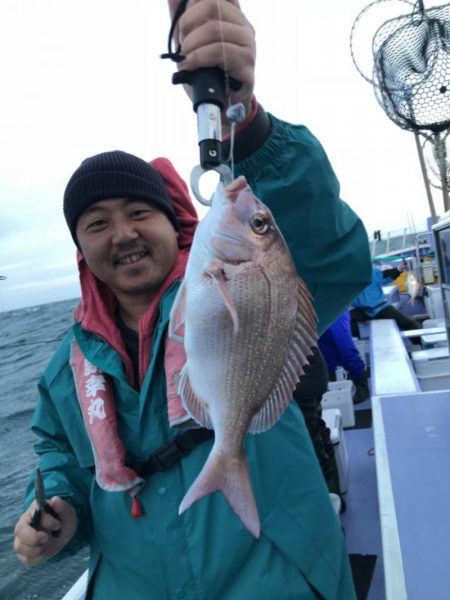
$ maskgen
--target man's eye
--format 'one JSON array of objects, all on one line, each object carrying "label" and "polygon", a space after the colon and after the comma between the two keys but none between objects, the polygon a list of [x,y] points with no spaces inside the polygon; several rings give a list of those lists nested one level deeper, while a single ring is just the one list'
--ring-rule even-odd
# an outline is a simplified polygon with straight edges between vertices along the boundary
[{"label": "man's eye", "polygon": [[106,221],[102,219],[98,219],[89,223],[88,224],[86,228],[88,230],[94,230],[98,229],[102,227],[106,224]]},{"label": "man's eye", "polygon": [[138,218],[136,219],[142,218],[146,216],[150,213],[150,210],[146,209],[135,209],[131,214],[132,218]]}]

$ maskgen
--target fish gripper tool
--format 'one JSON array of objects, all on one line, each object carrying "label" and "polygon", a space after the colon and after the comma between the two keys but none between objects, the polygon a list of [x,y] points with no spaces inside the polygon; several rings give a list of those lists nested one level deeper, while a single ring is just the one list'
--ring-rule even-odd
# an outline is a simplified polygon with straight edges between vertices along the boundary
[{"label": "fish gripper tool", "polygon": [[[226,93],[225,87],[226,75],[220,68],[202,68],[195,71],[179,71],[173,75],[172,80],[173,84],[189,84],[192,88],[192,94],[193,108],[197,115],[198,143],[201,163],[192,169],[190,181],[192,190],[197,200],[204,205],[209,206],[212,201],[203,197],[199,188],[200,177],[207,171],[214,170],[221,176],[224,185],[231,183],[233,176],[232,171],[223,158],[222,139],[221,113],[225,109]],[[230,89],[239,89],[241,83],[229,77]]]},{"label": "fish gripper tool", "polygon": [[[192,169],[190,180],[191,188],[197,200],[204,205],[210,206],[211,200],[203,197],[199,188],[200,177],[206,172],[213,170],[219,173],[225,186],[233,180],[233,169],[226,164],[228,157],[224,160],[222,153],[222,138],[221,115],[225,108],[227,96],[231,90],[240,90],[241,82],[231,77],[218,67],[204,67],[194,71],[180,70],[172,75],[172,84],[188,84],[192,89],[193,108],[197,115],[198,140],[200,155],[200,164]],[[183,60],[182,48],[180,42],[174,51],[172,47],[177,23],[186,8],[188,0],[180,0],[173,16],[168,38],[168,51],[160,56],[164,59],[170,59],[177,63]],[[239,104],[226,111],[227,116],[234,115],[231,119],[235,123],[243,120],[245,113],[244,106]],[[233,155],[234,127],[232,126],[232,137],[230,145],[230,158],[233,166]],[[233,111],[229,113],[230,109],[238,109]],[[242,113],[242,119],[237,115]]]}]

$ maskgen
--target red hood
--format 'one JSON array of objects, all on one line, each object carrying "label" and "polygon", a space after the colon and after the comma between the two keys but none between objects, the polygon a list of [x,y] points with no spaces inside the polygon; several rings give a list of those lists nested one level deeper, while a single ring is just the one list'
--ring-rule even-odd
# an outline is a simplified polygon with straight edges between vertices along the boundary
[{"label": "red hood", "polygon": [[[180,225],[178,241],[179,251],[177,261],[158,294],[140,320],[139,326],[140,364],[140,385],[150,359],[152,334],[160,300],[163,294],[174,281],[183,277],[189,252],[198,220],[197,214],[190,197],[187,186],[168,159],[164,158],[157,158],[149,163],[160,172],[164,179]],[[81,253],[77,252],[82,298],[74,313],[75,320],[80,321],[83,328],[98,335],[119,352],[125,365],[127,376],[131,384],[134,384],[133,369],[115,320],[115,313],[117,305],[115,297],[110,289],[93,275]]]}]

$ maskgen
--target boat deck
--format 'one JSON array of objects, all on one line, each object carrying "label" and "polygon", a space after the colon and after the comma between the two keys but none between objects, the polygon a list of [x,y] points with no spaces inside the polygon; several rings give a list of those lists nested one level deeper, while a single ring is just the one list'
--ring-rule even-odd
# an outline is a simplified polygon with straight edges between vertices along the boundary
[{"label": "boat deck", "polygon": [[[349,458],[348,490],[345,495],[346,511],[340,516],[348,548],[350,554],[376,555],[375,569],[373,575],[367,600],[385,600],[384,576],[380,522],[378,499],[373,430],[372,426],[367,428],[347,429],[344,432]],[[367,400],[356,407],[355,413],[360,410],[370,410],[371,401]]]},{"label": "boat deck", "polygon": [[357,410],[372,409],[372,426],[364,429],[347,429],[344,434],[349,457],[349,483],[346,497],[347,511],[341,518],[350,553],[377,555],[377,560],[367,600],[418,600],[449,597],[450,579],[450,551],[448,544],[450,533],[450,489],[447,475],[450,470],[450,436],[447,431],[450,420],[450,390],[421,391],[400,333],[394,321],[372,321],[370,334],[371,348],[372,398],[357,406]]}]

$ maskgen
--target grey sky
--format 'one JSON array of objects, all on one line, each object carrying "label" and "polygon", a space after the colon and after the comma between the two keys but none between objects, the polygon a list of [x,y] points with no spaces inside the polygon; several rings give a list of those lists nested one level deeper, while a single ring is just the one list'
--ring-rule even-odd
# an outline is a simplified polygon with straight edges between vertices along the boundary
[{"label": "grey sky", "polygon": [[[147,159],[167,155],[185,179],[198,161],[196,119],[187,97],[170,83],[174,65],[158,58],[166,50],[169,21],[165,0],[2,0],[0,7],[0,73],[2,93],[0,99],[0,273],[8,278],[0,283],[0,311],[78,296],[75,250],[62,215],[62,197],[67,179],[85,157],[105,150],[122,149]],[[408,226],[410,220],[421,230],[429,213],[413,136],[391,123],[376,102],[371,86],[360,77],[352,62],[349,47],[350,30],[355,18],[368,3],[357,0],[317,0],[309,2],[286,0],[268,4],[259,0],[241,0],[241,5],[257,31],[258,54],[256,96],[269,112],[293,122],[306,124],[323,143],[341,183],[342,197],[358,212],[370,233],[376,229],[394,229]],[[371,24],[359,49],[370,50]],[[394,15],[409,9],[405,3],[392,2]],[[387,14],[380,14],[374,21],[379,26]],[[361,61],[368,66],[370,61],[361,53]]]}]

